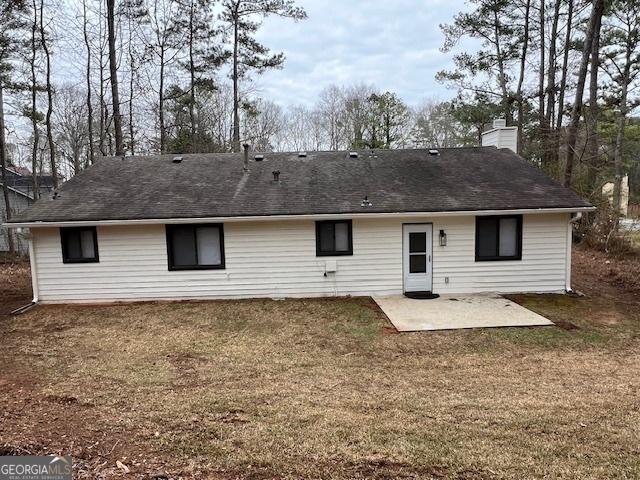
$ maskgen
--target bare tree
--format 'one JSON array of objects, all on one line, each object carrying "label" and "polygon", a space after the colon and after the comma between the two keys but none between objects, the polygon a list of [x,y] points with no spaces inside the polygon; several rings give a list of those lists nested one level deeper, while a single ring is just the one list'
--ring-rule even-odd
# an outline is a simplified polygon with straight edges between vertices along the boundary
[{"label": "bare tree", "polygon": [[526,0],[525,6],[524,17],[523,38],[519,71],[519,76],[515,96],[518,103],[518,113],[517,118],[518,134],[517,143],[518,153],[521,153],[523,148],[524,112],[524,102],[523,87],[525,75],[527,54],[528,52],[529,40],[530,18],[531,0]]},{"label": "bare tree", "polygon": [[86,65],[85,69],[86,95],[86,114],[88,153],[88,163],[93,164],[95,159],[94,146],[93,123],[92,85],[91,84],[91,48],[88,31],[87,0],[82,0],[83,14],[83,38],[86,50]]},{"label": "bare tree", "polygon": [[350,148],[364,148],[365,144],[365,131],[369,125],[371,113],[370,97],[378,92],[373,85],[361,83],[343,88],[341,92],[344,111],[344,130],[345,140]]},{"label": "bare tree", "polygon": [[318,108],[320,113],[321,121],[328,143],[329,150],[338,150],[344,146],[344,129],[345,125],[344,110],[344,98],[341,89],[334,84],[321,91],[320,95]]},{"label": "bare tree", "polygon": [[[107,67],[105,63],[105,47],[108,48],[104,43],[104,21],[103,2],[100,0],[98,11],[98,36],[99,46],[98,48],[99,72],[99,140],[98,146],[101,155],[107,155],[107,139],[109,127],[109,115],[106,102],[106,85],[105,71]],[[109,57],[107,54],[107,62]],[[111,154],[110,150],[108,153]]]},{"label": "bare tree", "polygon": [[462,126],[454,117],[452,108],[450,102],[439,102],[435,100],[427,100],[420,105],[413,113],[413,119],[414,125],[412,133],[415,146],[419,148],[433,147],[437,148],[458,147],[465,146],[474,142],[474,134],[469,127]]},{"label": "bare tree", "polygon": [[54,113],[54,121],[58,148],[62,157],[71,168],[71,175],[76,175],[88,166],[86,151],[88,150],[89,138],[88,125],[86,121],[87,115],[87,106],[84,100],[82,90],[77,87],[65,85],[56,92],[56,103],[57,107]]},{"label": "bare tree", "polygon": [[245,107],[245,113],[243,116],[244,123],[243,136],[253,147],[256,151],[269,151],[278,150],[278,145],[279,137],[284,129],[284,121],[282,109],[276,104],[268,100],[258,99]]},{"label": "bare tree", "polygon": [[31,156],[32,161],[31,164],[32,183],[34,195],[34,199],[37,199],[39,195],[38,174],[38,158],[39,136],[37,98],[38,86],[37,71],[36,73],[37,54],[39,46],[37,33],[39,20],[37,0],[33,0],[32,5],[32,10],[33,16],[31,28],[31,56],[30,63],[31,77],[30,79],[31,83],[30,87],[31,93],[31,105],[29,115],[31,120],[32,134],[33,138]]},{"label": "bare tree", "polygon": [[578,78],[573,106],[571,116],[571,121],[568,128],[566,147],[567,148],[564,177],[564,185],[570,188],[572,177],[578,128],[582,110],[584,88],[589,60],[592,50],[593,40],[597,30],[600,26],[604,8],[604,0],[593,0],[593,4],[588,29],[585,37],[580,66],[578,72]]},{"label": "bare tree", "polygon": [[[11,203],[8,186],[6,168],[7,170],[7,159],[5,135],[4,110],[3,83],[2,73],[0,70],[0,161],[1,177],[4,203],[5,209],[4,216],[7,222],[11,219]],[[11,232],[8,229],[8,246],[11,253],[15,253],[15,246]]]},{"label": "bare tree", "polygon": [[144,37],[144,42],[147,49],[157,61],[158,73],[157,86],[158,98],[157,108],[159,128],[159,151],[164,154],[167,150],[167,132],[165,104],[165,85],[167,68],[174,62],[179,52],[178,48],[184,37],[176,30],[176,21],[180,6],[179,2],[175,0],[153,0],[148,10],[148,17],[151,31],[149,35]]},{"label": "bare tree", "polygon": [[546,21],[545,10],[545,4],[546,0],[540,0],[539,11],[539,32],[540,42],[539,49],[540,59],[538,85],[538,120],[541,137],[544,137],[545,131],[545,58],[546,50],[545,25]]},{"label": "bare tree", "polygon": [[558,102],[555,128],[553,140],[553,147],[552,151],[554,156],[554,160],[559,159],[560,139],[560,132],[563,122],[565,103],[565,92],[567,84],[570,46],[572,35],[572,28],[574,4],[574,0],[567,0],[568,5],[565,36],[563,52],[562,73],[560,84],[558,90]]},{"label": "bare tree", "polygon": [[542,148],[541,159],[543,168],[548,170],[554,158],[553,154],[554,150],[552,139],[552,126],[553,112],[555,105],[557,60],[557,40],[560,15],[560,11],[562,0],[554,0],[553,19],[549,39],[549,49],[547,71],[547,84],[544,92],[546,96],[546,106],[543,117],[541,133]]},{"label": "bare tree", "polygon": [[587,162],[587,180],[589,189],[593,188],[596,180],[599,157],[599,144],[597,131],[599,107],[598,104],[598,93],[599,89],[598,80],[598,74],[600,62],[600,35],[602,16],[601,14],[594,29],[590,62],[589,103],[588,113],[585,117],[587,140],[587,151],[588,155]]},{"label": "bare tree", "polygon": [[47,140],[49,151],[49,159],[54,191],[58,189],[58,175],[56,163],[56,154],[52,131],[51,118],[53,110],[53,88],[51,78],[51,58],[46,31],[46,27],[44,21],[44,8],[45,10],[44,0],[40,0],[40,19],[39,24],[40,34],[40,38],[45,60],[45,71],[47,99],[47,108],[45,121]]},{"label": "bare tree", "polygon": [[108,42],[111,91],[114,129],[115,133],[116,156],[124,156],[124,146],[122,128],[122,119],[120,111],[120,105],[118,85],[118,77],[116,51],[115,16],[115,0],[106,0],[107,10]]}]

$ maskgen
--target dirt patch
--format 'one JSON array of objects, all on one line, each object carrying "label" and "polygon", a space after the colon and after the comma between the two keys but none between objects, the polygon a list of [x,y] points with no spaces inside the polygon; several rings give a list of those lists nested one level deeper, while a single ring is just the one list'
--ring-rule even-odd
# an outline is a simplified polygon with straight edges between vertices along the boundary
[{"label": "dirt patch", "polygon": [[27,304],[32,300],[30,270],[29,263],[24,261],[8,261],[4,262],[0,261],[0,277],[2,284],[0,287],[0,319],[4,316],[8,315],[14,309]]},{"label": "dirt patch", "polygon": [[578,330],[580,328],[579,327],[572,323],[568,321],[560,320],[556,320],[554,323],[556,326],[566,331]]},{"label": "dirt patch", "polygon": [[573,279],[574,289],[578,289],[590,294],[608,294],[627,299],[629,294],[640,295],[640,255],[628,255],[622,258],[607,255],[606,253],[578,246],[573,249]]}]

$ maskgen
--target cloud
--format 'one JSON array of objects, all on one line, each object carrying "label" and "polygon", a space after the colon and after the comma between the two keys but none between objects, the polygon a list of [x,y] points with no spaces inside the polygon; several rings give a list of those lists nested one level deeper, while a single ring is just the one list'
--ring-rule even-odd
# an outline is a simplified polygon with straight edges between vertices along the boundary
[{"label": "cloud", "polygon": [[426,98],[448,99],[455,95],[454,91],[434,80],[438,71],[452,66],[451,53],[442,53],[439,49],[444,41],[439,24],[451,22],[455,13],[466,9],[463,0],[397,0],[393,1],[333,0],[299,0],[298,4],[306,8],[309,19],[299,22],[273,17],[266,19],[259,33],[259,40],[273,50],[285,52],[286,58],[284,69],[267,72],[254,82],[262,95],[284,105],[295,103],[313,104],[323,88],[331,84],[367,83],[397,93],[407,102],[415,104]]}]

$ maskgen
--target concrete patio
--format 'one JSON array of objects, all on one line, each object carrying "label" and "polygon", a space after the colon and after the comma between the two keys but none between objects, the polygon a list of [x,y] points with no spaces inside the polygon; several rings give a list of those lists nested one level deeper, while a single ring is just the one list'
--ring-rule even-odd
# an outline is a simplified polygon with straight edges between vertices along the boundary
[{"label": "concrete patio", "polygon": [[396,329],[400,332],[496,327],[541,326],[554,325],[550,320],[498,295],[478,295],[446,295],[436,299],[426,300],[411,299],[401,295],[373,297],[375,301],[387,316]]}]

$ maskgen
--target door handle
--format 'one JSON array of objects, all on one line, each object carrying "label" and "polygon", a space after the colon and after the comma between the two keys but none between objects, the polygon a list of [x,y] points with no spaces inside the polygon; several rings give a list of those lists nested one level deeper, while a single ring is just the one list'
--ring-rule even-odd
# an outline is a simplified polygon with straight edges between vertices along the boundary
[{"label": "door handle", "polygon": [[428,262],[431,262],[431,255],[428,255]]}]

